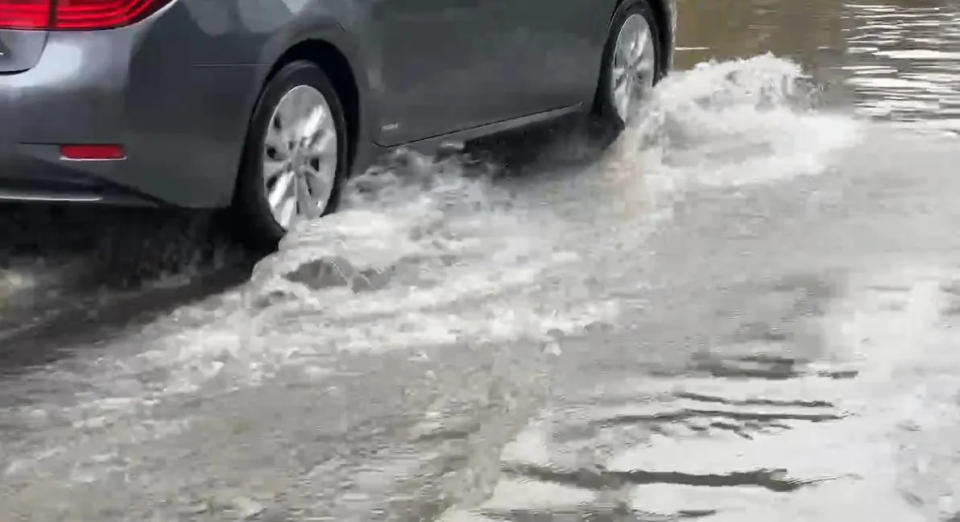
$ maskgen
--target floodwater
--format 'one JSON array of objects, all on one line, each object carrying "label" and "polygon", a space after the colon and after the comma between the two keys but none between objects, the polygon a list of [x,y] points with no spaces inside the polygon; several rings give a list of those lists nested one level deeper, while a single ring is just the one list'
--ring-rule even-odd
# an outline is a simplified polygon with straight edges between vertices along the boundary
[{"label": "floodwater", "polygon": [[[399,155],[381,169],[351,181],[343,212],[303,226],[242,276],[206,277],[232,262],[226,246],[191,253],[175,240],[175,269],[150,270],[148,292],[137,294],[108,285],[66,313],[34,322],[5,322],[0,390],[0,521],[304,520],[577,521],[960,520],[960,354],[960,307],[959,142],[960,5],[943,1],[682,0],[677,70],[658,87],[641,124],[600,152],[575,129],[522,139],[525,146],[493,153],[494,162]],[[103,238],[77,246],[55,245],[36,267],[22,251],[5,272],[9,296],[32,285],[75,300],[63,274],[103,278],[90,265],[113,267],[120,261],[91,254]]]}]

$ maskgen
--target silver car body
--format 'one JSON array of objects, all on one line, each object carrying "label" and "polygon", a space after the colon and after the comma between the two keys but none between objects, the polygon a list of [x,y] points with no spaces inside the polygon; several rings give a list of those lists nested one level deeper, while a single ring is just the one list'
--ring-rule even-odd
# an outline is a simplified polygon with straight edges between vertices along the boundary
[{"label": "silver car body", "polygon": [[[603,47],[618,0],[175,0],[143,20],[117,29],[79,31],[0,30],[0,199],[178,205],[186,207],[218,207],[230,204],[245,138],[255,102],[273,70],[292,58],[315,60],[333,78],[349,119],[352,170],[364,169],[379,153],[401,145],[428,145],[444,139],[468,139],[589,107],[596,90]],[[123,158],[82,161],[62,157],[63,144],[120,144],[125,153]],[[671,62],[676,14],[675,0],[652,0],[652,6],[663,23],[660,28],[666,63]]]}]

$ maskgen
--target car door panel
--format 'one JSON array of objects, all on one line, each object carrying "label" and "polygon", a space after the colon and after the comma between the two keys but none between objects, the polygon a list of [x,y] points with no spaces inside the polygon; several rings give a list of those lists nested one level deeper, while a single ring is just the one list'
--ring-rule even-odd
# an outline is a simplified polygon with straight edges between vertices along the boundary
[{"label": "car door panel", "polygon": [[372,35],[377,37],[374,74],[371,83],[377,99],[376,142],[390,146],[576,104],[590,99],[596,87],[602,50],[615,0],[371,0]]},{"label": "car door panel", "polygon": [[491,36],[492,28],[487,5],[494,0],[375,0],[372,18],[378,37],[378,71],[375,80],[379,102],[379,116],[375,132],[381,145],[393,145],[455,131],[484,122],[483,108],[489,104],[484,101],[498,92],[488,88],[481,77],[482,64],[487,53],[484,43]]},{"label": "car door panel", "polygon": [[526,114],[572,105],[590,100],[596,88],[601,57],[606,38],[607,28],[616,0],[499,0],[502,33],[500,40],[503,44],[502,54],[512,57],[507,63],[510,69],[503,72],[507,78],[515,78],[510,98],[504,100],[504,110],[513,114]]}]

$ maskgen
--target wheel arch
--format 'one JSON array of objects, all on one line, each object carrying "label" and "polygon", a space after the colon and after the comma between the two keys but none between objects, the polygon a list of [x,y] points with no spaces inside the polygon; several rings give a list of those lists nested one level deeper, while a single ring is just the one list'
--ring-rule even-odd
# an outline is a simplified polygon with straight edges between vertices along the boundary
[{"label": "wheel arch", "polygon": [[266,44],[259,61],[262,69],[247,107],[246,127],[242,146],[239,152],[240,160],[232,187],[231,201],[235,201],[246,148],[247,138],[251,130],[256,109],[266,87],[280,69],[292,62],[302,60],[312,62],[325,72],[333,84],[342,105],[347,126],[347,157],[349,173],[360,155],[366,127],[364,120],[366,112],[363,106],[365,85],[363,76],[357,74],[354,50],[339,27],[317,32],[300,34],[296,37],[283,38],[284,45],[275,40]]}]

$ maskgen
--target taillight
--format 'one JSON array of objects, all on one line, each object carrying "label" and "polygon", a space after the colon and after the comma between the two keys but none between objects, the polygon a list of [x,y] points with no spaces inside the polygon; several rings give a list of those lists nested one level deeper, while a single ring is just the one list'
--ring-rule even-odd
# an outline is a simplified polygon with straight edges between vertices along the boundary
[{"label": "taillight", "polygon": [[0,29],[44,29],[49,27],[51,21],[52,7],[51,0],[0,0]]},{"label": "taillight", "polygon": [[132,24],[145,18],[167,4],[170,0],[56,0],[56,7],[53,19],[53,28],[70,30],[101,29],[118,27]]},{"label": "taillight", "polygon": [[0,29],[76,30],[91,30],[115,28],[133,24],[152,14],[173,0],[0,0]]}]

